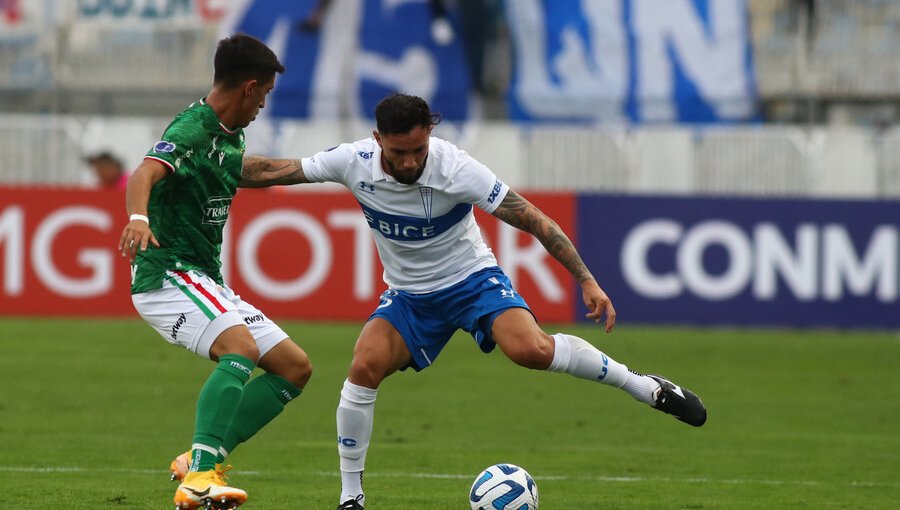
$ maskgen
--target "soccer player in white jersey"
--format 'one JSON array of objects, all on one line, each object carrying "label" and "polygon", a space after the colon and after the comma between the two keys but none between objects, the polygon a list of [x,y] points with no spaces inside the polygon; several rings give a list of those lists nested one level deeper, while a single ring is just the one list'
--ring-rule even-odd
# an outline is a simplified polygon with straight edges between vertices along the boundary
[{"label": "soccer player in white jersey", "polygon": [[483,240],[473,213],[473,205],[536,237],[548,251],[579,282],[588,317],[612,331],[617,317],[612,303],[583,262],[574,245],[555,222],[497,178],[488,168],[446,140],[430,136],[439,119],[421,98],[396,93],[382,100],[375,109],[376,126],[372,138],[344,144],[301,160],[278,160],[256,157],[244,158],[245,180],[258,185],[328,182],[342,183],[355,195],[371,227],[389,288],[361,331],[336,413],[342,487],[338,510],[364,509],[362,477],[373,424],[374,405],[379,385],[391,373],[409,368],[419,371],[431,366],[456,329],[464,329],[470,333],[484,353],[498,347],[512,361],[527,368],[559,372],[621,388],[637,400],[697,427],[706,422],[706,411],[697,395],[661,377],[637,374],[582,339],[565,333],[547,334],[539,326],[523,298],[516,291]]}]

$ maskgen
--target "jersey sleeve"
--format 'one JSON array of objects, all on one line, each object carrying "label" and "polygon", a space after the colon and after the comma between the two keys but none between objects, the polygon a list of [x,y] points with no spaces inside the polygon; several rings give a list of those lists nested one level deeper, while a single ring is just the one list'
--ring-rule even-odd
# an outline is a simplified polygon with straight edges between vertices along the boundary
[{"label": "jersey sleeve", "polygon": [[345,178],[347,170],[352,162],[355,155],[352,144],[348,143],[344,143],[300,160],[304,175],[309,182],[334,182],[341,183],[346,185]]},{"label": "jersey sleeve", "polygon": [[448,192],[457,198],[460,202],[473,204],[486,212],[491,213],[498,207],[509,190],[509,186],[499,179],[489,168],[472,157],[464,151],[458,149],[456,171],[454,177],[450,182]]},{"label": "jersey sleeve", "polygon": [[195,154],[199,149],[202,136],[196,130],[186,129],[181,125],[172,123],[166,130],[161,140],[155,143],[145,155],[145,159],[152,159],[160,162],[169,169],[171,173],[186,175],[192,171],[193,165],[186,164]]}]

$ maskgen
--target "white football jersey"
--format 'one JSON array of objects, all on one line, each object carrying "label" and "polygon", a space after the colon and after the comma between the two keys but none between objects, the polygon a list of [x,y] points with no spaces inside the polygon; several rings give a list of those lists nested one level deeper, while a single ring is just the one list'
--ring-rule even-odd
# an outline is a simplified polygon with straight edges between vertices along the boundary
[{"label": "white football jersey", "polygon": [[424,172],[414,185],[401,184],[384,172],[381,163],[381,149],[373,138],[346,143],[301,160],[304,173],[309,182],[337,182],[347,187],[357,199],[373,232],[379,256],[384,267],[384,280],[390,288],[415,293],[425,293],[445,288],[484,268],[498,265],[495,257],[484,241],[474,218],[473,205],[489,213],[495,211],[510,189],[491,170],[448,141],[431,137]]}]

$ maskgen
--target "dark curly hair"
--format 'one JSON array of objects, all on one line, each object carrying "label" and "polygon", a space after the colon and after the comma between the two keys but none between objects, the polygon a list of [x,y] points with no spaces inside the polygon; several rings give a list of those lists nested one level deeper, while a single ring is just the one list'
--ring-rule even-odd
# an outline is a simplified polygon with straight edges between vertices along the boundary
[{"label": "dark curly hair", "polygon": [[381,100],[375,108],[375,115],[377,130],[382,134],[402,134],[410,131],[417,126],[426,127],[439,124],[441,120],[441,115],[432,113],[426,101],[416,96],[398,93],[394,93]]}]

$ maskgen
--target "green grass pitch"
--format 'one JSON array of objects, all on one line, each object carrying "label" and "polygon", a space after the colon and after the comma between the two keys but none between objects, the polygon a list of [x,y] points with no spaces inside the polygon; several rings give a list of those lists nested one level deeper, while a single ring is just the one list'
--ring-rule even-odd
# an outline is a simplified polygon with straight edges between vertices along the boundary
[{"label": "green grass pitch", "polygon": [[[699,393],[709,410],[709,423],[697,430],[636,402],[619,390],[562,375],[516,368],[498,352],[482,356],[467,335],[457,335],[433,367],[421,373],[400,373],[385,381],[379,393],[366,479],[367,506],[373,510],[468,509],[467,493],[476,474],[491,463],[510,462],[525,467],[537,480],[543,510],[726,509],[900,509],[900,341],[894,333],[620,327],[609,336],[592,326],[545,327],[579,334],[634,370],[661,373]],[[213,365],[167,343],[140,320],[88,320],[0,318],[0,504],[9,509],[171,509],[175,484],[168,481],[166,469],[171,458],[189,447],[196,394]],[[310,354],[316,370],[305,392],[272,424],[231,456],[231,482],[250,493],[244,510],[334,509],[339,489],[334,419],[335,409],[360,324],[288,323],[281,325]]]}]

